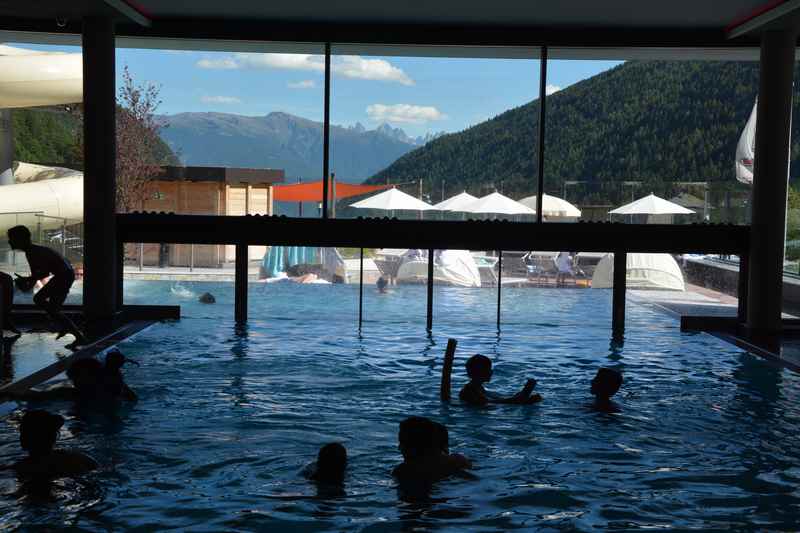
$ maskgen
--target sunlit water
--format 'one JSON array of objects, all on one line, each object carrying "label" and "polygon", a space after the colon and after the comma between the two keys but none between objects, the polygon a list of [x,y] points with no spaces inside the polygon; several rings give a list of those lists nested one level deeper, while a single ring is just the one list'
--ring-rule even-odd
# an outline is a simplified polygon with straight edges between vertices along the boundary
[{"label": "sunlit water", "polygon": [[[237,331],[232,322],[232,284],[133,282],[126,285],[127,302],[182,303],[185,317],[181,322],[153,326],[121,347],[143,365],[126,369],[127,380],[140,395],[139,403],[110,415],[77,413],[67,404],[50,405],[67,417],[60,444],[89,451],[101,462],[102,470],[83,479],[55,482],[48,492],[20,486],[9,473],[0,473],[0,528],[78,527],[87,530],[174,529],[195,531],[448,530],[505,531],[515,529],[593,530],[639,528],[793,530],[799,529],[800,420],[797,377],[704,334],[681,334],[676,319],[642,305],[629,304],[627,340],[621,348],[610,345],[610,292],[597,290],[509,289],[503,291],[501,333],[496,330],[496,291],[436,288],[433,337],[425,334],[425,288],[403,286],[384,296],[366,287],[363,331],[357,334],[357,286],[250,285],[250,325]],[[474,459],[478,481],[442,481],[427,502],[402,502],[389,472],[400,459],[396,443],[397,423],[410,413],[432,417],[450,427],[451,448]],[[438,396],[442,354],[448,336],[460,339],[453,388],[464,382],[463,362],[468,354],[483,352],[496,363],[492,389],[512,392],[533,376],[545,401],[537,406],[499,406],[485,411],[440,403]],[[322,495],[299,475],[323,442],[343,441],[351,458],[345,496]],[[619,414],[601,414],[587,409],[589,380],[598,366],[619,367],[625,374]],[[20,457],[14,422],[0,424],[0,462]],[[208,289],[218,298],[215,305],[198,304],[195,297]]]}]

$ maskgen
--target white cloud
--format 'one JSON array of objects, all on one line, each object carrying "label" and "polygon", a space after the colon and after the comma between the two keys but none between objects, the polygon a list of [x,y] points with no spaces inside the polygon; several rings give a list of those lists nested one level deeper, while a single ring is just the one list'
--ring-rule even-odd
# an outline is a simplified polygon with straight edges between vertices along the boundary
[{"label": "white cloud", "polygon": [[392,65],[387,61],[380,59],[366,59],[360,56],[341,56],[336,58],[335,62],[332,66],[333,73],[347,78],[371,80],[392,81],[409,86],[414,85],[414,81],[401,69]]},{"label": "white cloud", "polygon": [[291,82],[287,83],[287,87],[291,89],[312,89],[316,87],[316,83],[312,80],[304,80],[297,82]]},{"label": "white cloud", "polygon": [[200,100],[204,103],[217,104],[238,104],[242,103],[240,99],[236,97],[228,96],[216,95],[218,96],[202,96]]},{"label": "white cloud", "polygon": [[547,86],[546,84],[546,95],[550,95],[555,93],[561,90],[563,88],[561,87],[556,85],[552,85],[548,84]]},{"label": "white cloud", "polygon": [[391,105],[381,104],[371,104],[366,109],[367,114],[371,120],[378,122],[388,122],[403,123],[422,124],[432,121],[446,120],[449,117],[432,106],[420,106],[408,104],[395,104]]},{"label": "white cloud", "polygon": [[[261,53],[237,53],[227,57],[210,59],[206,58],[197,61],[196,66],[200,68],[229,70],[240,69],[265,69],[270,68],[319,72],[324,72],[324,57],[320,55],[299,54]],[[352,56],[334,56],[331,68],[334,75],[352,79],[372,80],[394,82],[409,86],[414,85],[414,81],[401,69],[382,59],[365,58],[351,55]]]},{"label": "white cloud", "polygon": [[240,68],[238,64],[234,59],[230,58],[222,58],[220,59],[202,59],[197,62],[196,65],[201,68],[208,69],[236,69]]}]

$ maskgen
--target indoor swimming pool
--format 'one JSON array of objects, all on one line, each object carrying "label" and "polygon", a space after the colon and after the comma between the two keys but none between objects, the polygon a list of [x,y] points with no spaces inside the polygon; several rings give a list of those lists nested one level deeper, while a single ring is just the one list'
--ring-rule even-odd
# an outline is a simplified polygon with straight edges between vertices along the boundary
[{"label": "indoor swimming pool", "polygon": [[[182,304],[183,320],[155,325],[119,346],[142,366],[125,367],[126,380],[141,398],[138,403],[108,412],[83,412],[61,402],[46,405],[66,417],[60,445],[85,450],[97,459],[102,469],[86,477],[39,486],[22,485],[8,471],[0,472],[0,530],[74,527],[91,531],[172,529],[194,531],[468,531],[633,529],[792,530],[800,529],[800,417],[798,376],[703,333],[681,333],[677,319],[645,305],[628,303],[625,343],[611,343],[611,290],[503,289],[501,331],[496,328],[496,291],[435,287],[433,335],[425,332],[426,292],[423,286],[398,286],[386,295],[365,286],[363,329],[358,331],[358,286],[338,285],[250,284],[249,325],[236,328],[232,319],[233,285],[222,283],[126,282],[126,303]],[[444,480],[424,499],[400,494],[389,472],[401,459],[397,445],[398,422],[411,414],[431,417],[449,427],[451,450],[472,458],[478,480]],[[443,350],[449,336],[459,339],[453,383],[455,389],[465,382],[463,363],[468,355],[482,352],[494,361],[493,390],[515,392],[529,376],[537,379],[544,402],[534,406],[497,406],[478,410],[440,402],[438,394]],[[300,475],[323,443],[341,441],[351,457],[343,495],[319,490]],[[601,365],[619,369],[625,376],[615,415],[590,409],[589,381]],[[15,412],[0,423],[0,464],[20,457]],[[199,304],[196,298],[206,290],[216,295],[216,305]]]}]

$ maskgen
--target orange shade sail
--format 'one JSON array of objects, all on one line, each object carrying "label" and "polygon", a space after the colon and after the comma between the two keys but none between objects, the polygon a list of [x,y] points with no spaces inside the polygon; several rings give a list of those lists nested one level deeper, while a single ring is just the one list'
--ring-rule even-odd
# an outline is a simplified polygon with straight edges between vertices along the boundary
[{"label": "orange shade sail", "polygon": [[[323,194],[323,182],[321,180],[313,182],[273,186],[274,201],[299,202],[322,202]],[[336,182],[335,187],[336,200],[365,194],[372,192],[390,188],[393,185],[361,185]]]}]

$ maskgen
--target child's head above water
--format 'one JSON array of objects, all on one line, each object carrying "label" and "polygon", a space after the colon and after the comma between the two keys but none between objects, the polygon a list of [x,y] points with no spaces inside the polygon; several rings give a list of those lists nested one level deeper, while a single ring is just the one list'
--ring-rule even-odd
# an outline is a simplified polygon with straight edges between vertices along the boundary
[{"label": "child's head above water", "polygon": [[319,450],[314,477],[317,481],[321,481],[331,483],[342,483],[344,476],[347,463],[347,453],[345,447],[339,443],[330,443],[325,445]]},{"label": "child's head above water", "polygon": [[491,380],[492,372],[492,364],[489,358],[480,354],[476,354],[469,358],[466,363],[466,369],[468,377],[473,381],[483,382],[487,382]]},{"label": "child's head above water", "polygon": [[99,381],[103,366],[96,358],[82,358],[73,362],[67,370],[67,376],[72,382],[76,389],[83,390],[97,385]]},{"label": "child's head above water", "polygon": [[400,451],[406,461],[417,459],[441,452],[443,446],[447,446],[446,428],[444,428],[444,438],[440,425],[425,417],[413,416],[401,421],[399,429],[398,438]]},{"label": "child's head above water", "polygon": [[46,454],[52,451],[58,436],[58,433],[64,422],[63,416],[52,414],[44,410],[31,410],[26,412],[22,419],[20,430],[20,444],[23,449],[27,451],[33,456]]},{"label": "child's head above water", "polygon": [[599,399],[609,400],[619,390],[623,382],[623,376],[619,371],[609,368],[600,368],[591,383],[591,392]]}]

